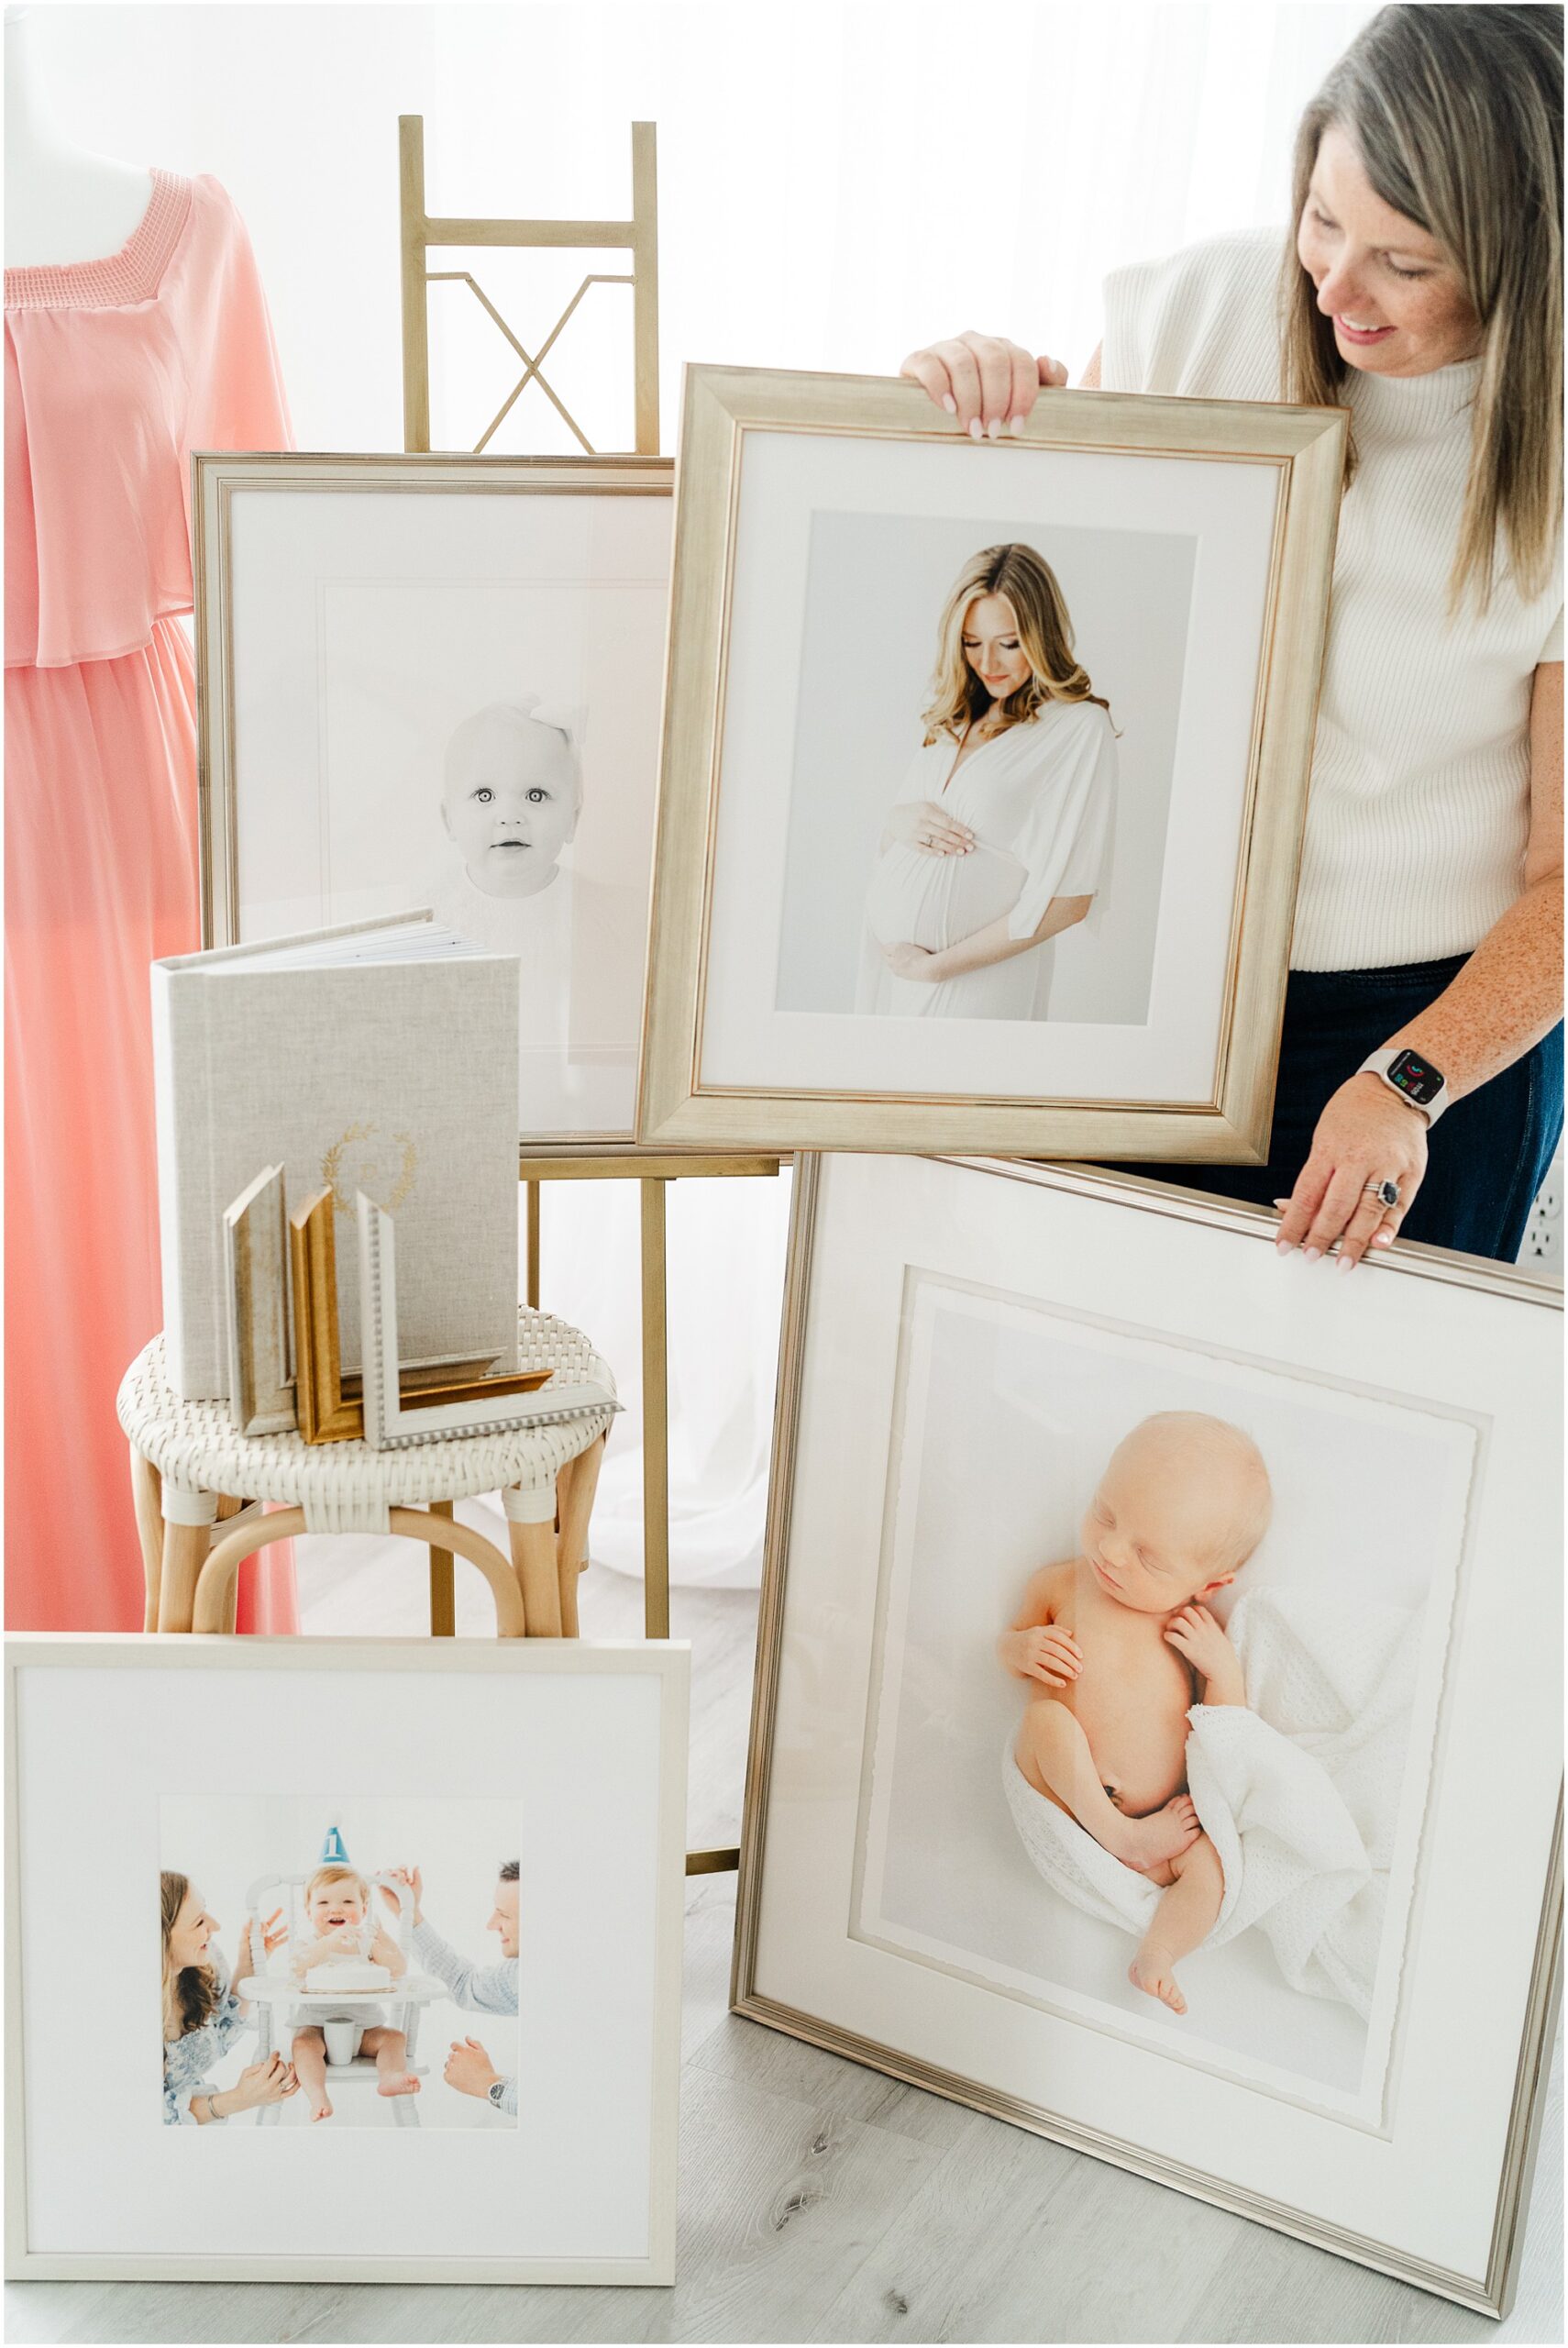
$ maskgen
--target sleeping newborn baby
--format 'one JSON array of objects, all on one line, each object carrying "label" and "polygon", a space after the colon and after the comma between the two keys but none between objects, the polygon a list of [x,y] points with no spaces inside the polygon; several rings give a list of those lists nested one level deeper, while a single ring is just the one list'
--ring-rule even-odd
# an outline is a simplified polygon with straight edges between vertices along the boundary
[{"label": "sleeping newborn baby", "polygon": [[1201,1601],[1229,1584],[1263,1538],[1273,1505],[1268,1472],[1255,1444],[1238,1428],[1205,1413],[1168,1412],[1147,1418],[1114,1451],[1081,1524],[1079,1556],[1035,1573],[998,1652],[1008,1670],[1033,1684],[1013,1755],[1026,1785],[1075,1819],[1108,1852],[1165,1891],[1128,1973],[1134,1986],[1185,2013],[1174,1966],[1205,1939],[1219,1917],[1224,1888],[1221,1866],[1186,1791],[1187,1711],[1199,1695],[1205,1705],[1245,1704],[1241,1664],[1222,1628]]}]

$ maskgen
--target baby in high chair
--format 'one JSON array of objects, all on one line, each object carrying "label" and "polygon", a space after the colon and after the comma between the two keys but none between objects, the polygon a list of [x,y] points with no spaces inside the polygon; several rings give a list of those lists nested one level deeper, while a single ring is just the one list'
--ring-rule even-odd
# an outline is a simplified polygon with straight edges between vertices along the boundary
[{"label": "baby in high chair", "polygon": [[1132,1984],[1181,2014],[1187,2010],[1174,1969],[1213,1930],[1224,1898],[1223,1868],[1187,1792],[1186,1749],[1190,1705],[1245,1705],[1242,1665],[1223,1629],[1202,1601],[1229,1585],[1266,1532],[1273,1501],[1268,1472],[1255,1444],[1240,1429],[1205,1413],[1158,1413],[1133,1428],[1113,1452],[1079,1528],[1080,1555],[1036,1572],[998,1650],[1005,1667],[1032,1686],[1013,1755],[1026,1785],[1074,1818],[1103,1848],[1164,1892],[1128,1972]]},{"label": "baby in high chair", "polygon": [[[359,2007],[348,2017],[358,2021],[365,1991],[382,1986],[367,1968],[381,1968],[387,1988],[407,1969],[403,1951],[371,1914],[369,1885],[361,1875],[346,1865],[331,1864],[319,1866],[304,1887],[304,1905],[308,1929],[290,1944],[290,1972],[302,1989],[338,1988]],[[313,2121],[329,2119],[334,2110],[326,2087],[326,2046],[323,2023],[340,2018],[323,2009],[319,2021],[304,2021],[296,2012],[292,2057],[296,2076],[308,2099]],[[362,2029],[359,2051],[375,2060],[381,2096],[418,2093],[420,2081],[408,2071],[406,2033],[374,2023]]]}]

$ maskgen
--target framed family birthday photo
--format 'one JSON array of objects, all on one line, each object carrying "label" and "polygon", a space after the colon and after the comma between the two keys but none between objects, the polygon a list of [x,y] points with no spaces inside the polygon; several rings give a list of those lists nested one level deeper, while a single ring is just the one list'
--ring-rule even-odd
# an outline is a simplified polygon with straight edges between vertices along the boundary
[{"label": "framed family birthday photo", "polygon": [[1405,1246],[1349,1284],[1275,1255],[1271,1216],[1127,1176],[867,1154],[803,1160],[792,1240],[733,1993],[736,2011],[1495,2315],[1507,2309],[1550,2042],[1561,1944],[1560,1288],[1473,1258]]},{"label": "framed family birthday photo", "polygon": [[1052,392],[1016,435],[977,445],[908,382],[700,366],[686,378],[640,1135],[661,1144],[986,1149],[1025,1155],[1261,1158],[1268,1125],[1346,434],[1343,410]]},{"label": "framed family birthday photo", "polygon": [[[6,2273],[16,2278],[666,2283],[673,2280],[688,1660],[684,1647],[533,1642],[37,1637],[8,1641]],[[105,1955],[106,2028],[84,2029],[59,1940],[60,1915],[85,1882]]]},{"label": "framed family birthday photo", "polygon": [[613,1150],[631,1146],[641,1019],[669,566],[671,464],[658,458],[487,459],[431,455],[202,455],[195,461],[196,605],[200,648],[204,944],[247,943],[429,906],[438,925],[520,960],[520,1135],[534,1155],[585,1143]]}]

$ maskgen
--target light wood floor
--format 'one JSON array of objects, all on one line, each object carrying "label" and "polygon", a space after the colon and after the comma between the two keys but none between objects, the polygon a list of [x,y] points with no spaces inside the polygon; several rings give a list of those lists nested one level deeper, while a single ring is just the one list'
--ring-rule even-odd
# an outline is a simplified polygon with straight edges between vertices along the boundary
[{"label": "light wood floor", "polygon": [[[1068,2151],[731,2017],[726,2009],[734,1882],[730,1877],[693,1879],[689,1892],[684,2027],[680,2281],[672,2291],[365,2286],[16,2284],[6,2290],[6,2336],[14,2342],[1562,2342],[1562,2059],[1553,2067],[1517,2309],[1502,2327]],[[735,1840],[756,1600],[745,1593],[675,1593],[673,1634],[693,1641],[693,1753],[690,1835],[694,1846]],[[395,1559],[348,1543],[301,1545],[306,1629],[311,1632],[421,1629],[424,1570],[411,1544]],[[583,1627],[591,1635],[635,1636],[640,1629],[640,1589],[594,1568],[583,1586]],[[458,1631],[487,1631],[474,1578],[460,1593]]]}]

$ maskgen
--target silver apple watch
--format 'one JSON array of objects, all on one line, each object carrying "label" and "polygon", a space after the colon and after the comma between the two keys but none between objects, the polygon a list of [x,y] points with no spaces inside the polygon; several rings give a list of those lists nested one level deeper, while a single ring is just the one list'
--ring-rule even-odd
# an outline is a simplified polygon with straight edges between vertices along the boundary
[{"label": "silver apple watch", "polygon": [[1434,1124],[1450,1103],[1445,1080],[1431,1063],[1408,1047],[1383,1047],[1370,1055],[1362,1064],[1358,1073],[1373,1073],[1408,1104],[1422,1111],[1430,1126]]}]

